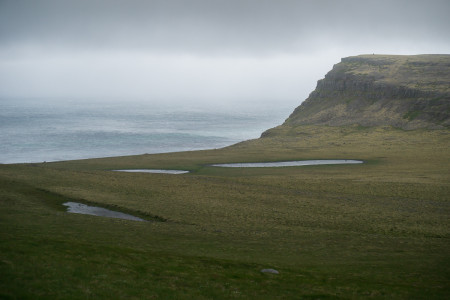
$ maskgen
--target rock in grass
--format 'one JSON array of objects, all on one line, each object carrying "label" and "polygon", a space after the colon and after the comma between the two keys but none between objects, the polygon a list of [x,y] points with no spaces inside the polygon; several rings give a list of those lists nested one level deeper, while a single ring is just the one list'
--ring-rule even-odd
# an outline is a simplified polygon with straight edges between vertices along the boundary
[{"label": "rock in grass", "polygon": [[279,271],[278,271],[274,269],[262,269],[261,271],[262,273],[266,273],[279,274]]}]

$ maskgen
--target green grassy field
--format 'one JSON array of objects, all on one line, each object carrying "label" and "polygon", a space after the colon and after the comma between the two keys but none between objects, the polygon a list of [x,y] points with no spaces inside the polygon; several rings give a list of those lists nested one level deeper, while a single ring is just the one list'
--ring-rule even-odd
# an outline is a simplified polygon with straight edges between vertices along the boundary
[{"label": "green grassy field", "polygon": [[[381,128],[308,126],[292,127],[283,126],[272,130],[266,137],[215,150],[108,158],[37,164],[0,165],[0,299],[212,299],[231,298],[254,299],[345,299],[352,298],[417,299],[447,299],[450,292],[450,151],[450,130],[422,130],[406,131],[390,128]],[[296,159],[362,159],[365,164],[271,168],[221,168],[208,166],[214,163],[280,161]],[[69,200],[95,204],[134,214],[154,221],[141,222],[66,213],[61,203]],[[178,175],[110,172],[111,169],[154,168],[191,170],[189,174]],[[259,272],[264,268],[275,268],[279,275]]]}]

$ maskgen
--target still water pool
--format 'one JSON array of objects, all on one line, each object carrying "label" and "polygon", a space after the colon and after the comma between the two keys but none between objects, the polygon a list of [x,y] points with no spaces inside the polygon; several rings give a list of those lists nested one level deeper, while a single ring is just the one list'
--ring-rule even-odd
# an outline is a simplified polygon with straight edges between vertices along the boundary
[{"label": "still water pool", "polygon": [[249,167],[287,167],[298,166],[319,165],[342,164],[358,164],[363,163],[363,161],[357,160],[304,160],[302,161],[296,161],[274,162],[248,163],[236,163],[218,164],[214,164],[211,166],[218,167],[244,168]]},{"label": "still water pool", "polygon": [[146,220],[127,214],[120,212],[110,210],[104,208],[91,206],[75,202],[67,202],[62,204],[67,207],[67,212],[72,213],[84,214],[91,215],[106,217],[117,218],[136,221],[146,221]]},{"label": "still water pool", "polygon": [[112,170],[115,171],[124,172],[143,173],[148,173],[167,174],[182,174],[189,173],[189,171],[181,170],[172,170],[154,169],[124,169],[122,170]]}]

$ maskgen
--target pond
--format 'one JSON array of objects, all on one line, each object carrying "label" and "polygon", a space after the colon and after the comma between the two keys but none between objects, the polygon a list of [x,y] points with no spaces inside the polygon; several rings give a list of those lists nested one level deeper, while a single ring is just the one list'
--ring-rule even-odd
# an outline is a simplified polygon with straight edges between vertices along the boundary
[{"label": "pond", "polygon": [[251,167],[255,168],[260,167],[286,167],[299,166],[320,165],[343,164],[358,164],[363,163],[363,161],[357,160],[305,160],[301,161],[296,161],[274,162],[248,163],[237,163],[215,164],[211,166],[217,167],[221,167],[242,168]]},{"label": "pond", "polygon": [[125,172],[129,172],[144,173],[148,173],[167,174],[182,174],[189,173],[189,171],[181,170],[172,170],[154,169],[126,169],[122,170],[114,170],[112,171]]},{"label": "pond", "polygon": [[67,207],[67,212],[72,213],[84,214],[91,215],[106,217],[117,218],[136,221],[146,221],[146,220],[127,214],[120,212],[110,210],[104,208],[91,206],[75,202],[67,202],[62,204]]}]

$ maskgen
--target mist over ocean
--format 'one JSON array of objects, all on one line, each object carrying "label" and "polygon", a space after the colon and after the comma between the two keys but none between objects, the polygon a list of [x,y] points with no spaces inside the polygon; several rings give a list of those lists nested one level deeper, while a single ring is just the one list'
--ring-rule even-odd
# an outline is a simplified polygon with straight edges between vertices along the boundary
[{"label": "mist over ocean", "polygon": [[38,99],[8,99],[2,98],[0,102],[0,163],[17,163],[68,160],[101,157],[220,148],[245,140],[259,137],[264,130],[281,124],[298,104],[288,103],[280,103],[280,101],[244,101],[231,104],[180,102],[149,102],[133,100],[121,101],[63,100],[65,101]]}]

